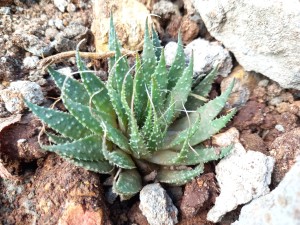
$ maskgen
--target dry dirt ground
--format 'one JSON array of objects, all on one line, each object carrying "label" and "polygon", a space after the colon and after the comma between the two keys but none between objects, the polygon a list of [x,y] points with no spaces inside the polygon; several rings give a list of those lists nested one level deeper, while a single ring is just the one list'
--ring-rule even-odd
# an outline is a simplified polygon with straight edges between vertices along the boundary
[{"label": "dry dirt ground", "polygon": [[[138,207],[139,201],[137,197],[125,202],[116,201],[112,204],[108,203],[105,197],[110,189],[103,182],[108,178],[73,166],[54,154],[42,152],[37,142],[37,138],[42,125],[31,113],[25,110],[20,114],[11,114],[7,112],[0,100],[0,172],[2,176],[0,180],[0,224],[4,225],[23,224],[81,224],[81,221],[90,221],[85,224],[114,224],[118,225],[133,224],[143,225],[148,224]],[[32,42],[36,42],[34,46],[43,45],[43,54],[48,55],[69,50],[73,50],[78,40],[82,39],[82,31],[87,39],[86,50],[93,51],[93,43],[90,31],[92,6],[90,0],[72,0],[67,7],[67,11],[63,13],[56,8],[51,0],[36,1],[32,0],[22,0],[9,1],[0,1],[0,5],[9,7],[9,12],[0,12],[0,90],[8,86],[11,81],[20,80],[28,80],[36,82],[41,85],[47,100],[44,105],[50,105],[59,94],[48,74],[35,68],[25,67],[23,62],[24,58],[32,56]],[[237,114],[226,129],[230,127],[236,127],[240,132],[240,140],[246,149],[256,150],[276,158],[276,164],[272,181],[272,188],[276,187],[284,175],[293,163],[295,156],[299,152],[300,140],[299,118],[300,114],[300,91],[282,89],[275,83],[260,75],[261,84],[253,87],[248,87],[251,93],[250,97],[246,104],[241,106]],[[185,186],[176,188],[165,187],[180,212],[180,224],[213,224],[205,220],[207,212],[212,206],[219,193],[219,189],[214,174],[215,163],[206,164],[205,173]],[[173,39],[175,31],[183,18],[176,16],[161,24],[160,36],[166,42]],[[240,207],[224,217],[220,224],[229,224],[237,218]],[[66,27],[73,24],[81,30],[76,34],[70,34],[57,27],[62,26]],[[196,35],[187,33],[187,39],[200,36],[209,40],[211,36],[205,31],[198,30]],[[107,68],[105,61],[93,61],[94,68],[101,69],[104,75]],[[74,67],[74,59],[70,59],[56,65],[58,69],[63,66]],[[218,78],[211,95],[219,94],[222,78]],[[59,42],[53,48],[48,44],[55,39]],[[181,10],[181,16],[185,15],[185,9]],[[57,23],[53,29],[52,23]],[[20,32],[27,33],[20,36]]]}]

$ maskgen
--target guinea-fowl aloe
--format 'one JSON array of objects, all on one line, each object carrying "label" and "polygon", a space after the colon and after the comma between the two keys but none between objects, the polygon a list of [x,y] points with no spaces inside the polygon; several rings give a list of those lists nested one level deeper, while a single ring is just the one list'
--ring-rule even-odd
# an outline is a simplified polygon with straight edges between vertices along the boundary
[{"label": "guinea-fowl aloe", "polygon": [[147,165],[157,171],[155,181],[176,185],[184,184],[203,172],[204,163],[222,158],[230,152],[231,146],[221,148],[205,147],[202,143],[223,128],[229,120],[234,116],[235,109],[222,117],[216,118],[223,108],[231,92],[234,83],[223,93],[218,97],[208,102],[196,96],[207,97],[210,91],[217,71],[214,70],[196,85],[193,78],[193,56],[186,67],[182,41],[179,33],[177,51],[175,59],[171,67],[167,69],[163,48],[160,46],[158,36],[152,27],[152,38],[146,21],[143,52],[141,58],[137,53],[135,65],[130,69],[126,58],[121,54],[119,41],[111,18],[109,38],[109,50],[115,51],[115,56],[109,59],[109,73],[108,80],[104,82],[86,68],[77,52],[76,59],[81,81],[65,76],[49,67],[48,71],[61,91],[61,98],[68,112],[64,112],[35,105],[27,101],[25,102],[36,116],[56,132],[46,132],[52,145],[42,145],[43,149],[56,153],[77,165],[93,172],[114,174],[113,191],[123,199],[127,199],[139,192],[142,187],[144,172],[139,165]]}]

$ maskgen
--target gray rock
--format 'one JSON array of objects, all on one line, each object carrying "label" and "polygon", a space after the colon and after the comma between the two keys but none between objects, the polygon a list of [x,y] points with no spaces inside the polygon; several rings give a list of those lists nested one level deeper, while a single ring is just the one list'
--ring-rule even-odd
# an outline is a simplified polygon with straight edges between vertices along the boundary
[{"label": "gray rock", "polygon": [[299,212],[300,200],[300,158],[298,157],[297,161],[286,175],[282,181],[277,188],[270,193],[264,196],[254,200],[250,203],[242,208],[238,221],[234,222],[233,225],[259,225],[263,224],[274,225],[300,225],[300,216]]},{"label": "gray rock", "polygon": [[54,5],[62,12],[64,12],[68,4],[68,1],[64,0],[54,0]]},{"label": "gray rock", "polygon": [[220,195],[216,199],[215,205],[208,213],[207,218],[208,220],[216,223],[228,212],[236,209],[238,205],[246,203],[265,194],[269,193],[269,185],[271,181],[271,175],[275,161],[273,158],[265,155],[260,152],[248,150],[247,152],[238,140],[238,131],[234,128],[230,128],[227,132],[220,134],[214,136],[213,142],[221,146],[228,145],[231,140],[235,143],[231,154],[227,157],[221,160],[216,167],[216,175],[221,191]]},{"label": "gray rock", "polygon": [[31,53],[36,56],[46,56],[51,55],[54,49],[54,46],[50,43],[51,44],[47,44],[41,40],[37,36],[30,34],[24,33],[24,31],[19,29],[17,31],[16,30],[12,36],[13,43]]},{"label": "gray rock", "polygon": [[18,58],[11,56],[2,56],[4,57],[0,57],[0,81],[2,80],[9,81],[16,80],[22,78],[23,74],[22,73],[21,67],[22,65],[22,61]]},{"label": "gray rock", "polygon": [[39,104],[43,103],[44,99],[44,97],[40,86],[37,84],[33,82],[27,81],[15,81],[17,82],[12,82],[8,88],[0,91],[0,95],[4,103],[5,103],[5,107],[9,112],[14,113],[19,113],[23,111],[26,107],[23,98],[35,104]]},{"label": "gray rock", "polygon": [[162,188],[160,184],[156,183],[157,184],[151,184],[147,185],[141,190],[140,195],[140,203],[139,208],[141,209],[142,213],[147,219],[150,225],[172,225],[178,223],[177,216],[178,212],[177,208],[173,204],[171,198],[167,195],[166,191]]},{"label": "gray rock", "polygon": [[39,59],[37,56],[31,56],[24,58],[23,63],[24,68],[28,69],[32,69],[36,67],[38,63]]},{"label": "gray rock", "polygon": [[55,48],[58,52],[62,52],[66,51],[75,50],[78,43],[80,41],[83,39],[87,39],[89,34],[89,29],[86,27],[78,23],[71,23],[70,25],[66,27],[63,31],[57,34],[55,38]]},{"label": "gray rock", "polygon": [[191,58],[192,51],[194,55],[194,76],[198,76],[202,74],[206,74],[210,72],[213,68],[215,66],[219,63],[220,67],[218,74],[225,77],[231,72],[232,66],[232,61],[229,52],[225,49],[217,42],[209,42],[203,39],[199,38],[186,45],[185,52],[187,59]]},{"label": "gray rock", "polygon": [[178,15],[180,14],[177,6],[173,3],[171,1],[161,0],[154,4],[153,7],[152,13],[158,16],[159,16],[159,18],[166,20],[170,19],[172,15]]},{"label": "gray rock", "polygon": [[217,1],[197,0],[193,0],[193,4],[200,14],[208,30],[215,38],[223,43],[235,56],[238,62],[248,71],[254,71],[262,74],[279,83],[282,87],[300,89],[300,65],[299,61],[300,57],[300,31],[299,27],[300,21],[300,2],[297,0],[292,0],[288,1],[282,0],[256,1],[238,0],[223,0]]}]

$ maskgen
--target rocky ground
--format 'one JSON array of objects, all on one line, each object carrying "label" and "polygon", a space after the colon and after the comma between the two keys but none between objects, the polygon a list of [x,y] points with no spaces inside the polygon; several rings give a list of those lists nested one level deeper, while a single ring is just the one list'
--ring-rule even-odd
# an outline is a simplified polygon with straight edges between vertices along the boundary
[{"label": "rocky ground", "polygon": [[[21,96],[26,96],[36,103],[49,106],[59,97],[59,92],[50,78],[39,63],[41,59],[59,53],[74,50],[80,40],[86,39],[80,50],[92,52],[101,49],[93,37],[100,31],[92,27],[93,17],[93,2],[89,0],[5,0],[0,2],[0,224],[6,225],[19,224],[90,224],[113,224],[118,225],[133,224],[144,225],[149,224],[149,215],[141,209],[139,195],[125,202],[111,200],[108,177],[96,174],[70,164],[54,154],[41,151],[38,143],[39,133],[43,125],[25,106]],[[230,139],[235,143],[234,154],[226,160],[207,164],[204,173],[183,187],[173,187],[163,186],[166,192],[158,185],[151,188],[166,202],[166,214],[178,210],[178,224],[230,224],[238,219],[242,209],[242,216],[237,224],[247,224],[247,209],[242,208],[243,205],[263,195],[269,203],[280,197],[280,204],[288,209],[285,216],[294,216],[289,224],[299,224],[299,210],[289,200],[294,196],[284,196],[283,192],[289,181],[280,182],[295,163],[300,147],[300,130],[299,126],[300,108],[300,91],[296,89],[284,89],[276,82],[261,74],[253,72],[246,72],[233,53],[227,49],[208,32],[198,12],[190,0],[164,1],[140,1],[141,12],[150,12],[159,16],[153,20],[162,42],[166,47],[166,60],[169,65],[174,57],[174,41],[177,41],[178,30],[181,30],[187,58],[193,50],[195,58],[195,77],[200,77],[210,71],[216,64],[220,63],[219,75],[209,96],[213,98],[226,88],[232,79],[237,79],[234,90],[225,110],[236,107],[240,110],[224,131],[227,136],[215,136],[210,142],[215,145],[220,145]],[[86,59],[91,69],[97,69],[97,73],[103,80],[107,75],[107,65],[105,60]],[[52,65],[66,74],[76,71],[74,56]],[[276,210],[264,202],[255,201],[256,207],[268,206],[269,220],[275,219]],[[129,49],[132,43],[129,38],[120,38]],[[122,4],[117,1],[100,1],[106,7],[110,4]],[[123,1],[123,8],[132,3],[133,1]],[[295,191],[298,184],[290,182],[293,186]],[[103,10],[103,16],[108,16],[107,11]],[[137,30],[137,41],[141,31]],[[133,14],[127,20],[134,20]],[[288,179],[295,177],[289,174]],[[298,174],[295,169],[291,173]],[[299,163],[294,167],[299,168]]]}]

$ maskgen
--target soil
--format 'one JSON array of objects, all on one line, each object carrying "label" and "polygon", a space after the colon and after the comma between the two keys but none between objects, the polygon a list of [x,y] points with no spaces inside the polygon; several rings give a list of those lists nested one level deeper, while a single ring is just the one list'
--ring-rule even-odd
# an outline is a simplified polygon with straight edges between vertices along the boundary
[{"label": "soil", "polygon": [[[25,110],[20,114],[11,114],[5,110],[0,98],[0,224],[4,225],[23,224],[73,224],[107,224],[123,225],[130,224],[147,225],[147,221],[140,211],[138,196],[128,201],[121,202],[117,199],[112,205],[105,198],[110,189],[103,184],[107,177],[76,167],[56,155],[41,151],[38,142],[38,136],[43,125],[29,112]],[[0,7],[4,6],[9,8],[9,14],[1,14],[0,25],[0,90],[8,86],[11,81],[20,80],[27,80],[34,81],[41,85],[47,100],[45,105],[52,103],[59,93],[47,73],[41,71],[36,65],[31,68],[24,65],[24,58],[34,55],[30,52],[38,51],[30,46],[33,36],[36,43],[35,47],[41,44],[44,50],[39,59],[44,55],[67,51],[80,37],[76,36],[70,37],[63,36],[64,40],[58,47],[49,47],[49,43],[54,40],[57,34],[62,31],[58,26],[49,26],[50,21],[59,18],[63,27],[76,23],[85,28],[90,29],[92,5],[90,0],[76,0],[68,1],[67,11],[61,13],[51,0],[6,0],[0,2]],[[235,127],[240,131],[240,141],[246,149],[255,150],[274,157],[276,161],[275,171],[272,180],[272,188],[275,188],[294,162],[296,156],[299,152],[300,92],[296,90],[286,90],[279,87],[276,83],[261,75],[257,75],[261,81],[256,85],[249,87],[250,93],[248,101],[239,107],[238,113],[226,128]],[[214,224],[206,220],[206,215],[220,192],[215,177],[214,170],[215,162],[206,165],[204,173],[183,187],[175,188],[164,186],[178,209],[180,225]],[[160,26],[159,34],[164,43],[176,39],[178,29],[182,23],[184,44],[200,36],[209,40],[213,39],[199,22],[192,22],[187,19],[188,10],[183,7],[185,1],[176,1],[179,7],[179,14],[159,22]],[[241,206],[234,211],[227,214],[219,224],[229,224],[237,219]],[[91,65],[105,73],[107,66],[104,61],[93,61]],[[93,51],[94,47],[91,34],[86,32],[86,50]],[[56,65],[58,69],[68,66],[72,69],[74,65],[74,59],[72,58]],[[222,78],[218,78],[211,96],[219,95]],[[17,35],[20,30],[29,35],[27,41]],[[150,9],[155,1],[143,1]]]}]

